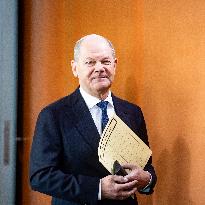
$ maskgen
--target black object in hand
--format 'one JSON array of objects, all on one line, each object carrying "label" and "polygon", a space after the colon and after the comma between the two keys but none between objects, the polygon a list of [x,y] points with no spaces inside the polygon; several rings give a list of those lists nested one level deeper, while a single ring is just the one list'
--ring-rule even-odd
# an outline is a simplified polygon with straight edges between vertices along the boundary
[{"label": "black object in hand", "polygon": [[120,164],[117,160],[116,160],[113,165],[113,172],[115,175],[126,176],[128,174],[125,170]]}]

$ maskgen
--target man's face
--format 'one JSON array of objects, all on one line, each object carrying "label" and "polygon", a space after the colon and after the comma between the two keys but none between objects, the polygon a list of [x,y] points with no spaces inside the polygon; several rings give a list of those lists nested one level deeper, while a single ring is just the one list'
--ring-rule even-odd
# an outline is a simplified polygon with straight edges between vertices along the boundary
[{"label": "man's face", "polygon": [[111,86],[112,83],[114,79],[115,71],[117,61],[118,60],[114,58],[112,54],[112,50],[104,39],[94,38],[92,39],[85,39],[82,43],[80,50],[80,54],[78,62],[76,62],[72,61],[72,68],[74,76],[79,78],[79,83],[82,88],[90,94],[94,96],[99,96],[99,94],[103,94],[107,92]]}]

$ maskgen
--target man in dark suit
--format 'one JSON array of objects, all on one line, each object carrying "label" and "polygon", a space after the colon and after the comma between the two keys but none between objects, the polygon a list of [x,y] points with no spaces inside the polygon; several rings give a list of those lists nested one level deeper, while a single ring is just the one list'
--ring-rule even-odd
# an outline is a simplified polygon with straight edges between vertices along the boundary
[{"label": "man in dark suit", "polygon": [[143,194],[151,194],[156,181],[156,175],[150,159],[144,169],[139,168],[137,165],[129,164],[124,165],[124,168],[129,169],[130,173],[124,177],[110,174],[99,161],[97,151],[101,133],[109,117],[115,113],[145,142],[148,146],[148,140],[145,123],[141,109],[137,106],[114,96],[110,90],[111,85],[114,79],[117,61],[115,55],[115,51],[110,41],[99,35],[91,34],[80,39],[76,44],[74,50],[74,60],[71,61],[72,70],[75,77],[78,77],[80,86],[78,89],[71,94],[44,108],[39,115],[37,122],[33,140],[30,161],[30,181],[32,189],[52,196],[52,205],[77,205],[84,204],[95,205],[99,204],[106,205],[137,205],[137,198],[132,197],[134,193],[138,191]]}]

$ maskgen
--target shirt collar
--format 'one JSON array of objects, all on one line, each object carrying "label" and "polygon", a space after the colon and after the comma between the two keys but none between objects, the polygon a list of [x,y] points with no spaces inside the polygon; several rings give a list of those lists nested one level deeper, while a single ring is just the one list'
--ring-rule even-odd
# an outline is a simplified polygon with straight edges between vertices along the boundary
[{"label": "shirt collar", "polygon": [[[97,103],[101,101],[101,100],[89,94],[81,87],[79,89],[82,96],[85,102],[89,109],[93,108]],[[107,97],[104,101],[108,101],[108,106],[109,104],[113,107],[114,107],[112,98],[110,89]]]}]

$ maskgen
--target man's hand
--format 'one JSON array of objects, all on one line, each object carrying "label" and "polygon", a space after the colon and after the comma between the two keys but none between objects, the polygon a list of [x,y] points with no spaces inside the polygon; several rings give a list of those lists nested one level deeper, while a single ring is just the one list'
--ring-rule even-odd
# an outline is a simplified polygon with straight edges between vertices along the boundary
[{"label": "man's hand", "polygon": [[126,180],[126,177],[114,175],[109,175],[101,179],[101,195],[102,199],[108,199],[123,200],[129,197],[134,194],[137,190],[137,180],[130,180],[129,182],[127,178]]},{"label": "man's hand", "polygon": [[129,182],[135,180],[137,180],[137,188],[138,190],[142,190],[144,188],[149,184],[150,180],[150,176],[149,172],[145,171],[139,167],[135,165],[129,164],[127,164],[122,166],[125,169],[129,169],[131,172],[127,175],[125,176]]}]

